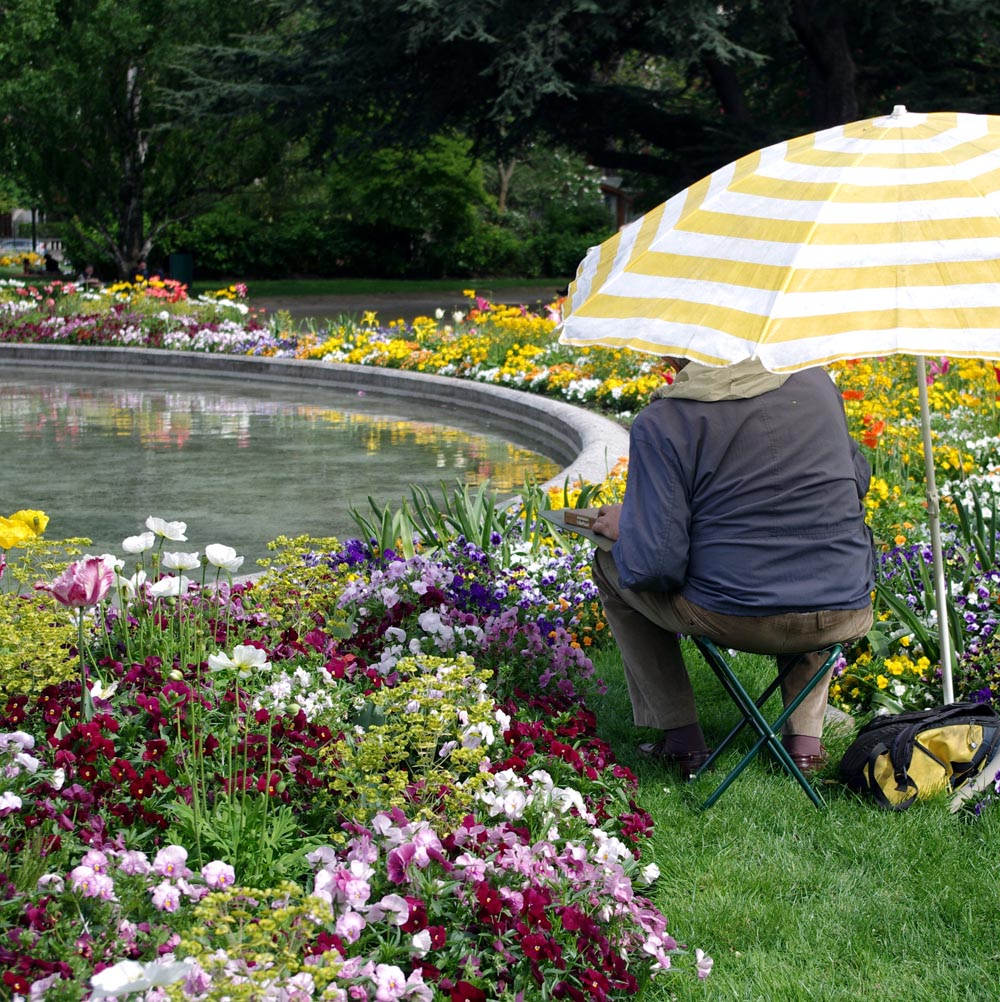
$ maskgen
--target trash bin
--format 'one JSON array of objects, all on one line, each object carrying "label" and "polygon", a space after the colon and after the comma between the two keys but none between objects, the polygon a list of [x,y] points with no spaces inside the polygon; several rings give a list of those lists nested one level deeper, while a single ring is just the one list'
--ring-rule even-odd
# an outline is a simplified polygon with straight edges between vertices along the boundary
[{"label": "trash bin", "polygon": [[169,256],[168,266],[171,279],[178,281],[190,287],[193,281],[193,256],[189,253],[171,253]]}]

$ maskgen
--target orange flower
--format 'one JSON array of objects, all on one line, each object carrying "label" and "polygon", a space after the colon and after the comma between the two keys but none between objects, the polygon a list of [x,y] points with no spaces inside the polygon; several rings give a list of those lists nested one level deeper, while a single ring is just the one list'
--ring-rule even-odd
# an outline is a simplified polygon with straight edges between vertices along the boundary
[{"label": "orange flower", "polygon": [[864,397],[864,392],[859,390],[846,390],[842,392],[842,397],[846,400],[862,400]]}]

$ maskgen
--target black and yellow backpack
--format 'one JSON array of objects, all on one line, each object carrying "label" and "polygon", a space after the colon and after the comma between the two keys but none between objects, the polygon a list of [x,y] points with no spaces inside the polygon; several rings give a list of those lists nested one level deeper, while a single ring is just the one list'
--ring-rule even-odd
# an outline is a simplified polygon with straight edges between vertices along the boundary
[{"label": "black and yellow backpack", "polygon": [[930,709],[876,717],[862,727],[840,762],[840,777],[847,786],[859,793],[870,795],[879,807],[899,811],[909,808],[917,800],[945,791],[955,792],[976,777],[1000,751],[1000,716],[990,705],[966,702],[950,704]]}]

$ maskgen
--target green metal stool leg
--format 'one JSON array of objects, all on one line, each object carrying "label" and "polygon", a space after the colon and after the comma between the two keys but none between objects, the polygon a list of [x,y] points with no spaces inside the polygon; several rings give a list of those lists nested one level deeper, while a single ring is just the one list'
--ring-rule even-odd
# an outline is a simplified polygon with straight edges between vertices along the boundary
[{"label": "green metal stool leg", "polygon": [[708,637],[697,637],[695,643],[740,711],[742,719],[723,740],[697,774],[699,776],[708,769],[745,725],[750,724],[758,735],[756,742],[704,803],[703,810],[712,806],[765,745],[786,772],[795,779],[816,806],[820,808],[825,806],[822,799],[797,766],[781,742],[778,734],[789,717],[824,676],[841,652],[841,644],[830,647],[828,656],[818,670],[777,718],[770,724],[762,713],[762,707],[776,690],[790,667],[779,674],[756,700],[746,691],[717,647]]}]

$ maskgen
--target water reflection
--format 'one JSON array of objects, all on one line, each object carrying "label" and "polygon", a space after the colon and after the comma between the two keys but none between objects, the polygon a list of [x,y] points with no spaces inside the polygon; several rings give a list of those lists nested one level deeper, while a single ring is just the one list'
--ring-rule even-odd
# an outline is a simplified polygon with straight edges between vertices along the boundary
[{"label": "water reflection", "polygon": [[0,515],[24,507],[44,509],[51,518],[48,536],[89,535],[96,549],[117,551],[121,538],[139,531],[147,514],[188,522],[191,545],[221,542],[235,546],[252,561],[266,552],[266,541],[279,534],[353,535],[357,530],[347,513],[349,505],[366,506],[369,495],[379,504],[396,503],[414,482],[438,493],[439,482],[478,485],[488,478],[500,491],[513,492],[529,477],[544,480],[558,472],[558,465],[430,402],[413,405],[383,394],[262,386],[236,393],[227,381],[157,376],[131,377],[123,386],[121,374],[82,374],[69,370],[18,369],[0,374],[0,441],[5,469],[0,490]]}]

